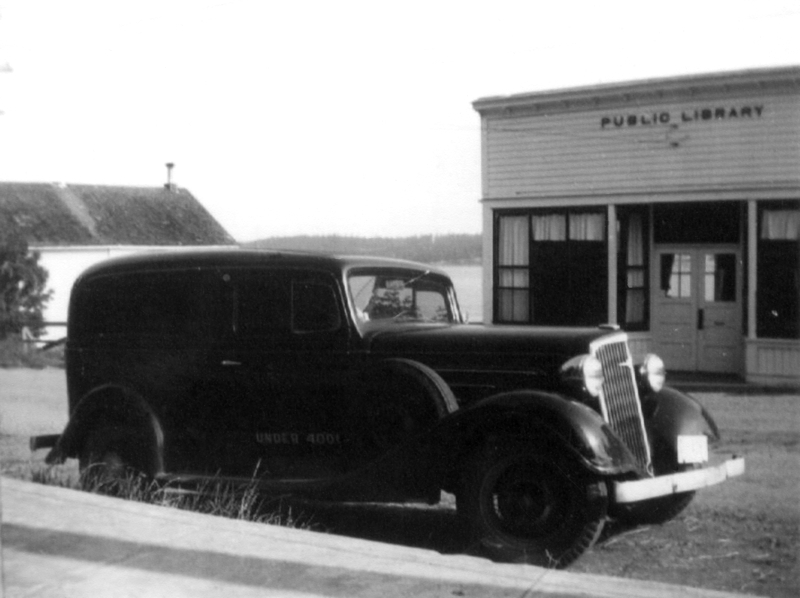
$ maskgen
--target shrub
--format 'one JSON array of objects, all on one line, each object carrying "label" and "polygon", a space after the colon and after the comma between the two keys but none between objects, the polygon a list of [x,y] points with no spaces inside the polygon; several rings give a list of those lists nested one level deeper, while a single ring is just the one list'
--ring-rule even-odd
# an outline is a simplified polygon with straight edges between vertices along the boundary
[{"label": "shrub", "polygon": [[53,293],[46,289],[48,273],[39,263],[40,253],[30,252],[27,242],[19,237],[13,237],[0,244],[0,339],[4,339],[10,334],[21,334],[25,328],[36,338],[41,334],[44,325],[42,310]]}]

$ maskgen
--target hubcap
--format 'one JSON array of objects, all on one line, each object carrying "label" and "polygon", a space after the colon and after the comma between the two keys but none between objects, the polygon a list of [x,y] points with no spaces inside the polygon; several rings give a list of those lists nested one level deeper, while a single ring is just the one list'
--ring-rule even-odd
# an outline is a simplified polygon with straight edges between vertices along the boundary
[{"label": "hubcap", "polygon": [[557,484],[551,479],[531,472],[520,463],[509,468],[499,476],[492,492],[492,503],[494,516],[502,529],[511,535],[534,539],[552,531],[563,514],[559,508],[562,501],[557,491]]}]

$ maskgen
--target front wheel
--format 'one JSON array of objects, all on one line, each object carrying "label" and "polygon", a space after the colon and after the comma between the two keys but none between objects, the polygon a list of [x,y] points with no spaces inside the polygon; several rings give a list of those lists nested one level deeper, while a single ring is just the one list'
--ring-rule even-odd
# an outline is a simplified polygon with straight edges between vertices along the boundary
[{"label": "front wheel", "polygon": [[591,478],[576,465],[534,447],[510,447],[488,455],[483,455],[473,460],[466,473],[463,487],[457,498],[458,512],[468,519],[481,549],[492,559],[509,562],[520,562],[554,568],[566,567],[592,546],[602,531],[608,503],[605,483]]}]

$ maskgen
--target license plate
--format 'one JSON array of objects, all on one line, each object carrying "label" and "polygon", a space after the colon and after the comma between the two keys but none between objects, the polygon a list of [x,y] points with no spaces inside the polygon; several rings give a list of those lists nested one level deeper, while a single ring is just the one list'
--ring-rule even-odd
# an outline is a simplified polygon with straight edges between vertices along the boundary
[{"label": "license plate", "polygon": [[708,461],[708,438],[704,435],[679,435],[677,445],[678,463],[685,464],[704,463]]}]

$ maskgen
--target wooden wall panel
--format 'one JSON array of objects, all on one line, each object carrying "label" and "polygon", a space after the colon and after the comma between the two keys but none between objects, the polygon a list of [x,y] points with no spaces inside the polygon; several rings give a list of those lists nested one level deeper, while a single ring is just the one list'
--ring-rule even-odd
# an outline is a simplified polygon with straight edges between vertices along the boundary
[{"label": "wooden wall panel", "polygon": [[771,384],[782,383],[796,386],[800,384],[800,344],[793,341],[748,340],[746,347],[746,374],[748,381]]},{"label": "wooden wall panel", "polygon": [[[800,101],[796,95],[774,94],[770,96],[747,96],[650,105],[627,105],[582,111],[507,117],[489,115],[484,117],[484,195],[486,199],[552,197],[603,194],[645,193],[787,187],[800,185]],[[711,111],[707,120],[703,119],[703,109]]]}]

